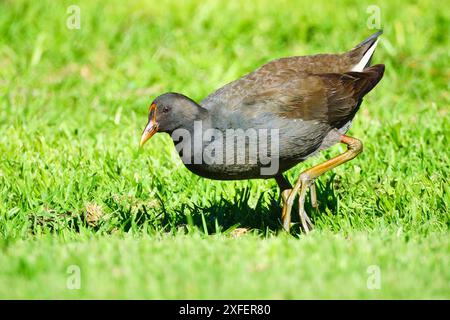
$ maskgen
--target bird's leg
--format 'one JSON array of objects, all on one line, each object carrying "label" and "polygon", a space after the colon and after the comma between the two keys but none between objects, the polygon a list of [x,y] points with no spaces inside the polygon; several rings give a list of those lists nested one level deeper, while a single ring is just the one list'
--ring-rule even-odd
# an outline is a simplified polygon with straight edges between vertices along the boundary
[{"label": "bird's leg", "polygon": [[314,180],[322,174],[356,157],[360,152],[361,154],[363,148],[361,140],[344,135],[342,135],[340,142],[347,145],[347,150],[343,153],[331,159],[302,172],[299,177],[295,185],[286,200],[286,206],[285,215],[290,216],[293,202],[298,192],[300,197],[299,202],[299,213],[303,228],[307,233],[312,225],[313,224],[308,225],[309,220],[304,209],[304,201],[307,188],[312,184]]},{"label": "bird's leg", "polygon": [[286,211],[287,207],[286,203],[287,199],[290,194],[292,190],[292,186],[288,180],[287,180],[281,173],[277,175],[276,174],[275,179],[279,187],[281,192],[281,196],[283,204],[282,211],[282,216],[281,214],[283,228],[287,231],[289,232],[291,220],[291,212],[287,213]]},{"label": "bird's leg", "polygon": [[281,192],[282,202],[283,200],[282,215],[281,214],[283,229],[288,232],[290,231],[291,217],[291,210],[287,211],[287,200],[289,196],[292,191],[292,189],[287,189]]}]

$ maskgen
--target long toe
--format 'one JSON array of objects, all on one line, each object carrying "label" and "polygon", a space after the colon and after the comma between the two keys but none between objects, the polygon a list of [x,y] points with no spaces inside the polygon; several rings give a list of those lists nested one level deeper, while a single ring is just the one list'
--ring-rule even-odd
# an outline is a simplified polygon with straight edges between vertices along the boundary
[{"label": "long toe", "polygon": [[310,219],[304,210],[301,214],[301,223],[303,228],[305,232],[305,233],[309,233],[313,228],[313,225]]},{"label": "long toe", "polygon": [[310,188],[311,206],[316,209],[318,208],[318,203],[317,199],[316,186],[315,181],[313,181],[310,187]]}]

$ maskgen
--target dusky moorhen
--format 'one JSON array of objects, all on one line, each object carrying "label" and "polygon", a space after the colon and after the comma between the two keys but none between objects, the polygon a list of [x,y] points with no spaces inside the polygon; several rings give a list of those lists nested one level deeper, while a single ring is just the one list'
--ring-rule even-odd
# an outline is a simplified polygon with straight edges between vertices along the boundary
[{"label": "dusky moorhen", "polygon": [[[306,233],[312,228],[312,224],[304,209],[305,195],[310,186],[312,206],[317,206],[314,180],[325,172],[354,158],[362,151],[362,143],[358,139],[345,135],[365,96],[382,78],[385,67],[381,64],[369,66],[380,35],[383,31],[378,31],[351,50],[341,54],[324,54],[283,58],[272,61],[252,72],[224,86],[208,96],[198,104],[188,97],[178,93],[166,93],[157,97],[150,105],[148,123],[143,132],[140,142],[141,147],[157,132],[169,133],[184,164],[191,172],[206,178],[222,180],[265,178],[274,178],[280,188],[283,203],[282,222],[284,229],[289,231],[291,220],[291,209],[297,193],[299,194],[299,213],[302,226]],[[327,161],[302,172],[293,187],[282,173],[316,153],[339,142],[347,145],[347,151]],[[269,159],[272,165],[267,167]]]}]

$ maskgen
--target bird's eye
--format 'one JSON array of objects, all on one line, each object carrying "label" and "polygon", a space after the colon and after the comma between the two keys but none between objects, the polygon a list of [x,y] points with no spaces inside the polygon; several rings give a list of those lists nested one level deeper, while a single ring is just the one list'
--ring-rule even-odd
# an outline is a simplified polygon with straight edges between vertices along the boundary
[{"label": "bird's eye", "polygon": [[164,113],[168,113],[169,111],[169,107],[165,106],[164,105],[162,112]]}]

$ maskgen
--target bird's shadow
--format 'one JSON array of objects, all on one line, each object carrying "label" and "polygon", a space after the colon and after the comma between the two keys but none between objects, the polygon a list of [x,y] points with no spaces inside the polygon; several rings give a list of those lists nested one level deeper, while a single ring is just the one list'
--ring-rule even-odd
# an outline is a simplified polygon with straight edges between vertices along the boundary
[{"label": "bird's shadow", "polygon": [[[234,229],[238,227],[266,232],[268,231],[275,232],[282,229],[281,220],[281,214],[282,204],[280,198],[279,191],[274,192],[272,191],[262,193],[254,206],[250,206],[251,189],[248,187],[237,190],[233,198],[222,198],[217,201],[211,202],[206,205],[199,205],[195,203],[181,205],[170,213],[164,211],[161,212],[162,224],[170,228],[178,228],[182,226],[194,226],[210,234]],[[317,192],[318,208],[312,208],[309,195],[306,199],[305,208],[314,223],[316,217],[327,210],[331,212],[336,212],[337,208],[337,198],[335,194],[334,183],[335,174],[329,176],[324,182],[317,180],[316,185]],[[292,221],[294,224],[291,231],[293,234],[300,232],[298,209],[298,201],[295,201],[292,212]]]},{"label": "bird's shadow", "polygon": [[[152,229],[167,232],[177,232],[181,229],[196,228],[208,234],[231,231],[239,227],[254,230],[264,234],[268,232],[276,232],[282,230],[281,217],[282,204],[280,199],[279,190],[273,190],[262,193],[257,200],[255,205],[251,206],[251,188],[247,187],[238,190],[232,198],[223,197],[218,200],[213,200],[206,204],[190,203],[184,203],[174,208],[167,209],[163,199],[159,198],[160,204],[157,209],[143,205],[136,209],[125,206],[111,197],[104,202],[115,214],[115,226],[125,231],[146,226]],[[335,192],[335,174],[323,178],[324,182],[316,180],[318,208],[312,208],[310,197],[306,197],[305,208],[313,223],[326,211],[335,213],[338,207]],[[301,232],[298,211],[298,201],[295,201],[292,211],[292,219],[293,225],[291,229],[291,234],[297,234]],[[103,230],[101,223],[93,229]]]}]

